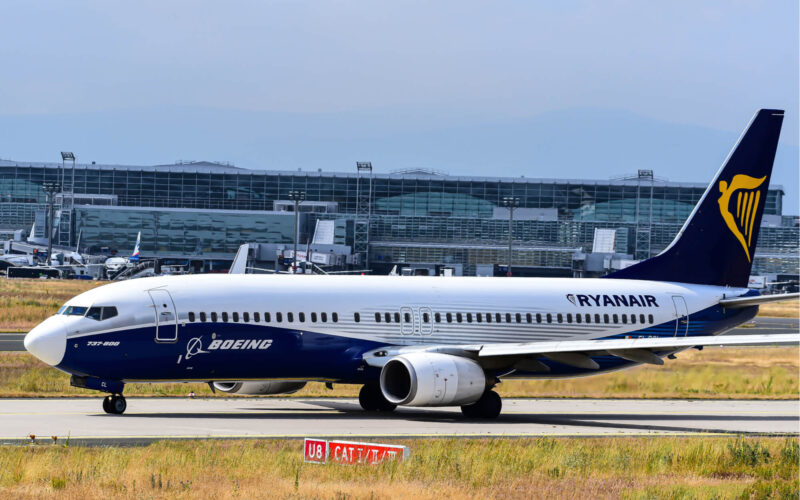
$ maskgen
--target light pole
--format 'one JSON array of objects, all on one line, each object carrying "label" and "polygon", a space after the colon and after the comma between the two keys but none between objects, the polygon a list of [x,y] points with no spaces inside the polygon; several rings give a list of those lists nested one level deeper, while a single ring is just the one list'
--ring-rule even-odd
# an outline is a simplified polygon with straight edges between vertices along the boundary
[{"label": "light pole", "polygon": [[291,190],[288,194],[289,199],[294,202],[294,212],[295,216],[294,227],[294,238],[293,255],[292,266],[293,274],[296,274],[297,270],[297,254],[299,219],[299,205],[305,198],[305,192],[303,191]]},{"label": "light pole", "polygon": [[52,261],[52,241],[54,230],[54,216],[53,212],[54,200],[54,196],[55,192],[59,191],[60,187],[59,183],[49,182],[43,182],[42,189],[48,194],[48,217],[45,225],[45,229],[48,240],[47,265]]},{"label": "light pole", "polygon": [[509,209],[509,220],[508,253],[508,259],[507,276],[512,277],[512,255],[513,233],[513,214],[514,208],[519,206],[519,198],[517,197],[507,196],[502,198],[503,205]]}]

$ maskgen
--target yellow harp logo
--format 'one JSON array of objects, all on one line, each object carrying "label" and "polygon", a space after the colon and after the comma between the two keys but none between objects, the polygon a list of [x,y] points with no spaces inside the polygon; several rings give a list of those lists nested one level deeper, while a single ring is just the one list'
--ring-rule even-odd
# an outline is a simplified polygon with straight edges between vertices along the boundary
[{"label": "yellow harp logo", "polygon": [[[751,262],[750,247],[755,220],[761,195],[759,188],[766,178],[765,176],[759,179],[747,175],[739,174],[734,176],[729,185],[725,180],[719,181],[719,189],[721,194],[718,200],[721,214],[728,227],[741,244],[749,261]],[[735,192],[735,217],[731,210],[731,202]]]}]

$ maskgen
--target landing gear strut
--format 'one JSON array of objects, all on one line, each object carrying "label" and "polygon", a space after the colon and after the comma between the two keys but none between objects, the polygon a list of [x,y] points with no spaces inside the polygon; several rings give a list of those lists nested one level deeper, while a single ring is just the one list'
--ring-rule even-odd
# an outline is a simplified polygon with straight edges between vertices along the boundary
[{"label": "landing gear strut", "polygon": [[122,394],[115,394],[104,397],[102,405],[103,409],[106,413],[113,414],[122,414],[126,409],[127,405],[126,400]]},{"label": "landing gear strut", "polygon": [[498,417],[502,408],[502,401],[499,395],[492,390],[486,390],[479,400],[472,404],[461,406],[462,413],[467,417],[470,418],[493,419]]},{"label": "landing gear strut", "polygon": [[369,411],[391,412],[396,408],[395,404],[389,402],[383,395],[378,384],[365,384],[360,391],[359,396],[359,402],[364,410]]}]

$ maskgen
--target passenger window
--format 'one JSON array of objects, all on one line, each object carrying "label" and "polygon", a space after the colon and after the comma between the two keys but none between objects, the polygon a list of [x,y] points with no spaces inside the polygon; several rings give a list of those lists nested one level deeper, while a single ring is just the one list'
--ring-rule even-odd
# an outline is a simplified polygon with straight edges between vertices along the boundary
[{"label": "passenger window", "polygon": [[609,316],[608,314],[604,314],[603,317],[605,325],[609,323]]},{"label": "passenger window", "polygon": [[452,318],[453,320],[452,313],[447,311],[446,316],[447,323],[452,323]]},{"label": "passenger window", "polygon": [[206,313],[204,312],[200,312],[199,314],[201,323],[202,322],[206,322],[207,318],[206,317]]},{"label": "passenger window", "polygon": [[334,323],[338,322],[338,314],[337,312],[333,312],[332,315],[332,320]]},{"label": "passenger window", "polygon": [[622,314],[621,316],[622,322],[623,324],[627,324],[627,316],[626,314]]},{"label": "passenger window", "polygon": [[585,314],[585,323],[590,324],[591,322],[591,314],[587,314],[589,313]]},{"label": "passenger window", "polygon": [[613,322],[614,324],[618,324],[618,316],[617,314],[613,314],[612,316]]},{"label": "passenger window", "polygon": [[384,318],[386,323],[390,323],[391,321],[391,314],[387,312],[385,313],[384,314]]},{"label": "passenger window", "polygon": [[552,323],[552,315],[551,313],[547,313],[546,315],[546,319],[548,324]]},{"label": "passenger window", "polygon": [[239,316],[238,312],[233,312],[232,315],[234,323],[239,321]]},{"label": "passenger window", "polygon": [[645,324],[645,316],[644,314],[640,314],[640,318],[639,316],[640,322],[641,324]]},{"label": "passenger window", "polygon": [[381,321],[381,316],[379,312],[376,312],[375,315],[375,321],[376,323],[380,323]]},{"label": "passenger window", "polygon": [[599,324],[600,322],[601,324],[600,316],[599,314],[595,314],[594,318],[594,322]]},{"label": "passenger window", "polygon": [[566,317],[567,321],[567,323],[572,323],[572,317],[571,313],[567,313]]},{"label": "passenger window", "polygon": [[517,313],[516,312],[515,317],[517,323],[521,323],[521,313]]},{"label": "passenger window", "polygon": [[249,312],[243,312],[243,320],[244,322],[248,322],[250,321],[250,317]]},{"label": "passenger window", "polygon": [[530,313],[526,313],[526,322],[528,323],[532,323],[532,314]]},{"label": "passenger window", "polygon": [[317,321],[317,316],[316,312],[311,312],[310,315],[311,322],[316,323]]},{"label": "passenger window", "polygon": [[582,323],[582,318],[581,314],[576,314],[575,317],[576,323]]},{"label": "passenger window", "polygon": [[395,322],[400,323],[400,314],[397,312],[394,313],[394,318]]},{"label": "passenger window", "polygon": [[359,323],[360,321],[360,313],[358,312],[354,312],[354,322]]},{"label": "passenger window", "polygon": [[424,312],[422,316],[423,316],[423,322],[425,323],[429,323],[430,321],[430,317],[429,313],[425,312]]},{"label": "passenger window", "polygon": [[631,324],[636,324],[637,320],[636,314],[632,314],[630,320],[631,318]]},{"label": "passenger window", "polygon": [[490,313],[486,313],[486,321],[487,323],[491,323],[492,318],[492,314]]},{"label": "passenger window", "polygon": [[303,312],[299,312],[298,314],[299,322],[305,322],[306,320],[305,313]]},{"label": "passenger window", "polygon": [[117,313],[117,308],[113,306],[108,306],[110,307],[103,307],[102,320],[108,319],[117,316],[118,312]]},{"label": "passenger window", "polygon": [[276,312],[276,322],[282,322],[283,318],[282,313],[280,312]]},{"label": "passenger window", "polygon": [[496,313],[495,316],[495,320],[497,323],[501,323],[502,321],[502,315],[500,313]]},{"label": "passenger window", "polygon": [[561,313],[558,313],[557,316],[557,321],[558,323],[562,323],[563,322],[563,318]]},{"label": "passenger window", "polygon": [[193,312],[189,312],[188,314],[188,318],[190,322],[194,322],[195,320],[195,313]]},{"label": "passenger window", "polygon": [[441,323],[441,314],[438,312],[436,312],[434,316],[436,324],[437,323]]},{"label": "passenger window", "polygon": [[537,323],[541,323],[542,322],[542,318],[541,313],[537,313],[536,316],[536,321]]},{"label": "passenger window", "polygon": [[409,312],[405,312],[404,315],[404,322],[406,323],[410,323],[411,321],[411,315]]},{"label": "passenger window", "polygon": [[287,312],[287,322],[294,322],[294,317],[293,312]]},{"label": "passenger window", "polygon": [[479,323],[483,322],[482,321],[482,313],[476,313],[476,321]]},{"label": "passenger window", "polygon": [[466,312],[466,318],[468,323],[472,323],[472,313],[468,312],[467,314]]},{"label": "passenger window", "polygon": [[456,312],[456,319],[458,323],[461,323],[462,321],[462,313],[458,312],[457,314]]},{"label": "passenger window", "polygon": [[654,322],[654,318],[652,314],[650,314],[649,316],[648,314],[648,319],[650,324],[653,324]]},{"label": "passenger window", "polygon": [[260,313],[258,312],[254,312],[253,314],[254,322],[258,323],[259,321],[260,323]]},{"label": "passenger window", "polygon": [[86,314],[86,317],[97,321],[101,321],[100,320],[102,316],[102,308],[100,307],[91,307]]},{"label": "passenger window", "polygon": [[507,323],[511,323],[512,321],[511,313],[506,313],[506,321]]},{"label": "passenger window", "polygon": [[[271,315],[269,312],[265,312],[264,315],[264,321],[267,323],[271,322]],[[277,320],[280,321],[280,319]]]},{"label": "passenger window", "polygon": [[217,322],[218,318],[218,316],[216,312],[211,312],[211,318],[212,322]]},{"label": "passenger window", "polygon": [[223,323],[228,321],[228,313],[226,312],[221,313]]},{"label": "passenger window", "polygon": [[[327,314],[326,312],[322,312],[321,314],[320,312],[320,318],[323,323],[327,322]],[[312,321],[314,321],[313,315],[312,317]]]}]

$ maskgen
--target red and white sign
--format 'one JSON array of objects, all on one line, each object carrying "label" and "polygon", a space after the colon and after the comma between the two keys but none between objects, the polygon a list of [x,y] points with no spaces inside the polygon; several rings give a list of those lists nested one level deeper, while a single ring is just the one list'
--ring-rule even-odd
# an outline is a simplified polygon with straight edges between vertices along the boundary
[{"label": "red and white sign", "polygon": [[306,438],[304,444],[304,461],[314,463],[326,463],[328,452],[328,444],[326,440],[323,440]]},{"label": "red and white sign", "polygon": [[374,465],[389,461],[396,461],[403,462],[408,458],[409,450],[407,446],[341,441],[328,441],[306,438],[304,450],[305,462],[320,463],[329,462],[352,465]]}]

